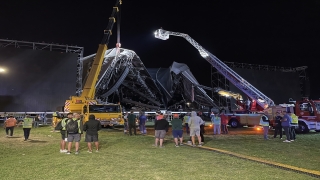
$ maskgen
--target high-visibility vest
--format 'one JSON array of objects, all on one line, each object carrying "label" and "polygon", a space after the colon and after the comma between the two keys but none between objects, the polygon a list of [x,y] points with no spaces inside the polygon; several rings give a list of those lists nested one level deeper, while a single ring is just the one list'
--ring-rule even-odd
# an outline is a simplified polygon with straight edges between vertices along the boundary
[{"label": "high-visibility vest", "polygon": [[262,117],[265,116],[266,120],[268,120],[268,117],[264,115],[262,115],[260,119],[260,123],[258,123],[262,126],[269,126],[269,122],[267,122],[263,121]]},{"label": "high-visibility vest", "polygon": [[65,119],[61,120],[61,124],[62,128],[61,130],[66,130],[66,121],[70,118],[63,118]]},{"label": "high-visibility vest", "polygon": [[31,118],[24,118],[23,124],[23,128],[32,128],[33,119]]},{"label": "high-visibility vest", "polygon": [[291,122],[292,127],[293,126],[297,126],[298,124],[298,116],[296,116],[296,115],[292,113],[291,116],[292,121]]}]

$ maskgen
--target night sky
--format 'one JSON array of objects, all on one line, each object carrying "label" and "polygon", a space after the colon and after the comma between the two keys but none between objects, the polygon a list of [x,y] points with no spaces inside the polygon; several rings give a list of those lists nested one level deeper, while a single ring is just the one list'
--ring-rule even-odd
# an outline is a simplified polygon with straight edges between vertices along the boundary
[{"label": "night sky", "polygon": [[[299,1],[293,0],[238,1],[220,0],[201,0],[195,1],[173,0],[152,1],[148,0],[124,0],[121,9],[121,47],[135,51],[147,67],[153,68],[158,67],[169,67],[173,61],[187,64],[200,83],[204,85],[210,86],[210,65],[201,57],[196,49],[184,39],[180,37],[172,37],[168,40],[164,41],[154,38],[153,32],[160,27],[166,30],[180,32],[188,34],[206,49],[223,61],[290,67],[308,66],[308,72],[311,82],[311,99],[320,98],[320,85],[317,85],[317,75],[320,53],[320,0],[303,0]],[[64,1],[18,1],[12,0],[1,2],[0,8],[0,38],[5,39],[64,44],[82,46],[86,55],[95,53],[103,35],[103,31],[107,25],[115,0],[98,1],[78,1],[73,3]],[[117,30],[115,25],[108,48],[115,47]]]}]

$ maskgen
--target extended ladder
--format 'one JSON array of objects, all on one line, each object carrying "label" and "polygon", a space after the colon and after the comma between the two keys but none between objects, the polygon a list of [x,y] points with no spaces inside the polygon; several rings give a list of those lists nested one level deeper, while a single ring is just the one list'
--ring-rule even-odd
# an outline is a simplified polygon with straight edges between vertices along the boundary
[{"label": "extended ladder", "polygon": [[199,52],[201,56],[205,59],[222,74],[226,78],[235,86],[238,88],[253,100],[254,100],[264,109],[268,108],[269,106],[273,106],[275,105],[272,99],[271,99],[265,95],[253,86],[239,75],[220,60],[201,46],[193,39],[187,34],[176,32],[167,31],[162,29],[158,29],[155,33],[155,37],[163,40],[167,40],[168,39],[170,35],[175,36],[179,36],[184,38],[196,48]]}]

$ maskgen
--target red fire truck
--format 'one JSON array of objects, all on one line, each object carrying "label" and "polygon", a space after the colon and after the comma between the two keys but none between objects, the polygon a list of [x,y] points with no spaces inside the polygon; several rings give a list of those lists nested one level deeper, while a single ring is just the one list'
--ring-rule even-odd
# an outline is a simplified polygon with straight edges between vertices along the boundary
[{"label": "red fire truck", "polygon": [[270,112],[268,117],[272,120],[276,111],[282,111],[288,107],[292,108],[292,110],[299,118],[299,127],[298,131],[303,132],[308,132],[309,130],[313,130],[320,131],[320,115],[318,111],[320,104],[320,100],[314,101],[306,99],[302,101],[296,102],[292,105],[275,105],[272,99],[265,95],[234,71],[219,59],[204,48],[193,39],[187,34],[176,32],[167,31],[161,28],[155,32],[155,37],[160,39],[165,40],[169,39],[169,36],[178,36],[184,38],[197,49],[202,57],[214,67],[222,75],[231,83],[240,90],[248,97],[248,101],[244,101],[241,97],[234,93],[221,90],[221,89],[216,90],[216,92],[223,96],[235,98],[238,102],[239,110],[232,114],[228,114],[229,119],[229,123],[231,127],[237,127],[241,125],[259,125],[261,114],[258,113],[266,110]]},{"label": "red fire truck", "polygon": [[320,100],[310,100],[307,98],[302,98],[304,99],[300,101],[296,101],[290,100],[290,102],[292,102],[294,106],[293,111],[298,117],[299,129],[298,127],[297,131],[303,133],[307,133],[311,130],[316,130],[314,131],[320,132],[320,114],[319,110],[320,106]]}]

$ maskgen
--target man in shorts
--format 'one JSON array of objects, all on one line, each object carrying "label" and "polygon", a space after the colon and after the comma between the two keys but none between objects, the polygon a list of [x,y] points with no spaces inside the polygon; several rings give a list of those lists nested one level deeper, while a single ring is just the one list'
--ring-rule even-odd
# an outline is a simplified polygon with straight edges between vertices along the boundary
[{"label": "man in shorts", "polygon": [[[179,145],[182,146],[183,144],[183,135],[182,137],[183,133],[182,124],[183,123],[181,119],[179,119],[179,114],[173,114],[173,120],[171,121],[172,129],[172,134],[174,138],[175,146],[175,147],[179,147]],[[180,140],[180,145],[178,142],[178,137]]]},{"label": "man in shorts", "polygon": [[192,146],[196,146],[195,143],[195,134],[198,138],[198,144],[199,142],[198,146],[202,146],[200,132],[200,125],[204,123],[204,121],[199,117],[195,111],[192,111],[191,114],[191,116],[188,123],[190,128],[190,134],[192,142]]},{"label": "man in shorts", "polygon": [[169,123],[162,115],[162,119],[156,120],[155,123],[155,142],[154,146],[158,147],[158,142],[160,142],[160,146],[159,147],[163,148],[163,141],[166,134],[167,131],[168,133]]},{"label": "man in shorts", "polygon": [[[67,138],[68,142],[68,149],[67,154],[71,154],[71,149],[73,141],[75,141],[75,150],[76,150],[75,154],[79,154],[79,143],[80,143],[83,126],[82,121],[81,123],[81,118],[80,114],[76,113],[74,113],[73,116],[74,117],[73,119],[68,121],[66,127],[67,132],[68,136]],[[74,121],[76,121],[78,125],[76,131],[71,131],[68,129],[69,125]]]},{"label": "man in shorts", "polygon": [[65,153],[68,151],[65,148],[66,144],[66,140],[65,142],[67,136],[66,127],[67,122],[73,118],[73,113],[68,113],[67,116],[67,118],[62,119],[61,122],[62,129],[60,131],[61,135],[61,139],[62,138],[60,142],[60,153]]},{"label": "man in shorts", "polygon": [[85,141],[86,143],[87,141],[88,148],[88,152],[91,153],[92,153],[92,144],[90,143],[94,142],[96,148],[96,152],[99,152],[99,146],[98,135],[98,131],[101,130],[101,125],[100,121],[96,120],[94,115],[90,114],[92,115],[89,115],[89,119],[84,125],[82,130],[86,132]]}]

